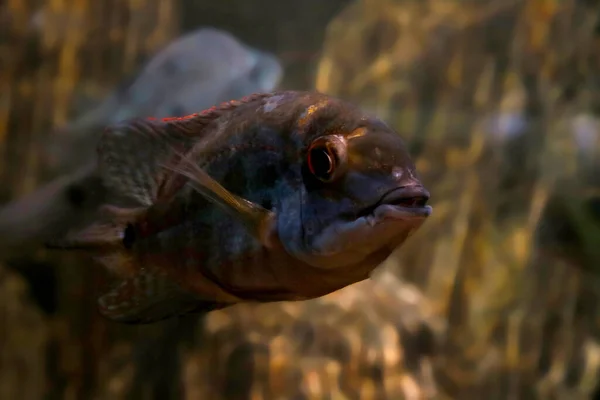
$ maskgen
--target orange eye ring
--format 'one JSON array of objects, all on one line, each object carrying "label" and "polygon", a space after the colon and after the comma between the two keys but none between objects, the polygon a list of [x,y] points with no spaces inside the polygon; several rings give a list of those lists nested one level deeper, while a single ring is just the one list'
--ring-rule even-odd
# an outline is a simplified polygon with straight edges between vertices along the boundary
[{"label": "orange eye ring", "polygon": [[306,161],[310,173],[322,182],[331,182],[338,176],[343,162],[343,155],[339,148],[341,143],[338,143],[330,137],[322,137],[315,140],[308,149]]}]

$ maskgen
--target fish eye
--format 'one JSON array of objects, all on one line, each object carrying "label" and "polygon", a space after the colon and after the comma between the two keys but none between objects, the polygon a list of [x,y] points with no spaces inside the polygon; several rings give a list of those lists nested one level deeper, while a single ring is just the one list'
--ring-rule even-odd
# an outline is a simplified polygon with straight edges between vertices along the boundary
[{"label": "fish eye", "polygon": [[338,150],[339,144],[327,137],[323,137],[314,141],[310,146],[307,153],[307,165],[311,174],[323,182],[330,182],[339,176],[340,167],[343,161],[341,152]]}]

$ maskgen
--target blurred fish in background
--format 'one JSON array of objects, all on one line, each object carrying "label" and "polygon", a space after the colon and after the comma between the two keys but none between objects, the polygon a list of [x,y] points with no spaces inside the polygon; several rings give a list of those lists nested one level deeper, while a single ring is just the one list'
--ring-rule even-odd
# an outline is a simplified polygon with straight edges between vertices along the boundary
[{"label": "blurred fish in background", "polygon": [[277,87],[283,76],[283,68],[277,57],[270,53],[249,47],[227,32],[209,27],[204,27],[186,34],[167,45],[143,66],[138,74],[123,83],[99,105],[59,129],[43,147],[42,162],[42,177],[50,181],[22,198],[18,198],[0,209],[0,253],[4,258],[39,245],[45,240],[70,228],[74,225],[85,224],[109,195],[95,174],[96,144],[105,127],[122,120],[137,117],[152,117],[183,116],[206,109],[216,104],[259,92],[270,92]]},{"label": "blurred fish in background", "polygon": [[206,109],[218,103],[238,98],[257,92],[269,92],[276,88],[282,77],[283,71],[281,64],[274,55],[248,47],[227,32],[212,28],[202,28],[176,39],[153,57],[132,80],[122,84],[97,107],[61,129],[61,136],[66,138],[67,145],[62,140],[56,143],[49,144],[49,152],[60,169],[70,168],[64,163],[79,164],[78,158],[89,158],[89,154],[79,155],[74,154],[87,146],[94,152],[97,137],[107,125],[135,117],[158,117],[183,116]]}]

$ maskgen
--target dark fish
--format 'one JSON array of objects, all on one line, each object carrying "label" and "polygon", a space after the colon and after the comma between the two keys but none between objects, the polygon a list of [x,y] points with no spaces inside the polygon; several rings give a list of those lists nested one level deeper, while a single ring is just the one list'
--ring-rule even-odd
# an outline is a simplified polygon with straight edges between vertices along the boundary
[{"label": "dark fish", "polygon": [[429,194],[417,178],[415,168],[400,137],[383,122],[362,112],[354,106],[322,94],[288,91],[269,94],[256,94],[238,101],[232,101],[188,117],[159,120],[133,120],[110,127],[99,141],[98,171],[106,186],[136,202],[132,208],[105,206],[103,219],[79,232],[74,232],[50,247],[90,249],[105,266],[120,276],[119,284],[99,299],[100,313],[113,320],[129,323],[146,323],[189,312],[205,312],[245,301],[271,302],[309,299],[324,295],[364,279],[418,228],[432,211],[427,204]]}]

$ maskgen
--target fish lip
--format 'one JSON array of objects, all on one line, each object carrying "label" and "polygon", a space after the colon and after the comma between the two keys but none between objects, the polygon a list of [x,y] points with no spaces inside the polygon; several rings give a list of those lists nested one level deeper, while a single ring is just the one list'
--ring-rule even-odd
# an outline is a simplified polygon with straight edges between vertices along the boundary
[{"label": "fish lip", "polygon": [[374,222],[378,222],[387,219],[397,219],[426,218],[432,213],[432,207],[426,204],[430,197],[429,193],[422,185],[412,185],[395,188],[385,193],[377,203],[367,208],[361,212],[361,216],[369,218]]}]

